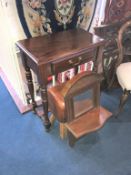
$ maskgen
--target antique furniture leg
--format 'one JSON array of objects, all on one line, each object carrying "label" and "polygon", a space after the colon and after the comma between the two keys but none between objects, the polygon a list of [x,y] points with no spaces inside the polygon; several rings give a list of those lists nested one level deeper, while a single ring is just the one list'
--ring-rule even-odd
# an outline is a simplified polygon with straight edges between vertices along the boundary
[{"label": "antique furniture leg", "polygon": [[[48,117],[48,102],[49,98],[47,98],[47,91],[48,77],[55,75],[56,75],[60,72],[63,72],[69,69],[71,69],[79,65],[86,63],[94,58],[97,49],[105,44],[105,41],[101,38],[95,36],[87,32],[81,29],[76,29],[72,30],[69,30],[62,33],[62,41],[61,38],[61,33],[57,33],[50,36],[50,37],[46,36],[36,37],[35,38],[31,37],[31,38],[18,41],[16,44],[22,53],[23,55],[23,62],[25,62],[25,66],[27,71],[27,76],[29,80],[29,86],[31,93],[33,105],[34,110],[36,105],[34,100],[33,93],[34,90],[32,85],[33,85],[31,78],[33,78],[31,76],[30,69],[34,71],[36,73],[39,85],[40,85],[41,96],[44,113],[44,114],[41,115],[41,119],[43,119],[45,126],[46,129],[49,130],[51,123]],[[57,105],[51,101],[50,107],[52,105]],[[100,66],[101,59],[97,62]],[[64,120],[60,120],[60,122],[67,122]],[[70,37],[70,40],[67,40],[67,37]],[[59,50],[63,50],[60,53]],[[53,77],[53,81],[55,80]],[[55,37],[53,36],[56,35]]]},{"label": "antique furniture leg", "polygon": [[60,130],[60,137],[61,139],[65,139],[67,135],[67,129],[65,125],[66,124],[61,123],[59,124]]},{"label": "antique furniture leg", "polygon": [[44,112],[44,116],[40,117],[42,118],[43,121],[44,119],[44,123],[46,131],[50,131],[49,130],[51,126],[50,119],[49,121],[48,114],[48,103],[47,92],[47,88],[48,87],[44,86],[40,88],[42,101],[42,104]]},{"label": "antique furniture leg", "polygon": [[77,139],[73,136],[71,132],[68,131],[69,144],[72,148],[74,146]]},{"label": "antique furniture leg", "polygon": [[27,82],[27,86],[28,86],[29,93],[31,97],[32,103],[31,101],[32,107],[32,109],[35,114],[36,114],[36,109],[37,105],[34,98],[34,87],[32,77],[31,71],[26,62],[25,56],[22,52],[21,55],[23,59],[22,58],[23,65],[25,69],[26,78]]},{"label": "antique furniture leg", "polygon": [[119,115],[122,110],[127,100],[130,93],[130,91],[124,90],[124,91],[121,97],[119,105],[119,108],[115,115],[117,118],[118,115],[118,113]]},{"label": "antique furniture leg", "polygon": [[51,126],[53,126],[55,121],[55,116],[52,114],[51,113],[50,120]]},{"label": "antique furniture leg", "polygon": [[37,107],[34,97],[34,88],[32,79],[32,75],[30,70],[29,67],[26,67],[26,77],[28,84],[28,88],[31,96],[32,104],[32,108],[34,113],[36,113],[36,107]]}]

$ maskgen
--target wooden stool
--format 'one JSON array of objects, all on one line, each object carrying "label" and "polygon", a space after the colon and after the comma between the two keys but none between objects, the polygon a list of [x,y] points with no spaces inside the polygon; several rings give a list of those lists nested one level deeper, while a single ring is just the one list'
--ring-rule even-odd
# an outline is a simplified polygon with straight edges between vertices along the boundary
[{"label": "wooden stool", "polygon": [[103,126],[105,122],[111,115],[111,113],[102,107],[100,107],[100,83],[102,79],[102,76],[96,73],[92,73],[85,72],[78,74],[68,81],[67,82],[48,89],[48,99],[51,112],[53,113],[57,120],[65,125],[68,131],[69,138],[69,142],[70,146],[73,146],[76,140],[85,135],[91,132],[95,131]]}]

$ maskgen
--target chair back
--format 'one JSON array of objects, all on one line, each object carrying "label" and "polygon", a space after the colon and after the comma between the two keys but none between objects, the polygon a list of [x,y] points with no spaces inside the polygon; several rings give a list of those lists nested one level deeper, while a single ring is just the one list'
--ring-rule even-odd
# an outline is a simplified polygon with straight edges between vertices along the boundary
[{"label": "chair back", "polygon": [[100,75],[96,73],[83,72],[83,73],[78,74],[69,81],[67,81],[63,89],[62,88],[62,93],[64,98],[65,104],[65,115],[69,117],[68,118],[67,121],[69,122],[85,113],[90,110],[100,105],[99,99],[100,95],[100,83],[103,77]]},{"label": "chair back", "polygon": [[[118,32],[118,37],[117,42],[119,53],[118,62],[117,60],[116,67],[117,67],[122,63],[124,55],[127,49],[127,47],[130,47],[131,48],[131,20],[129,21],[128,21],[124,24],[122,26]],[[126,43],[127,41],[127,45]],[[128,43],[129,41],[130,43]]]}]

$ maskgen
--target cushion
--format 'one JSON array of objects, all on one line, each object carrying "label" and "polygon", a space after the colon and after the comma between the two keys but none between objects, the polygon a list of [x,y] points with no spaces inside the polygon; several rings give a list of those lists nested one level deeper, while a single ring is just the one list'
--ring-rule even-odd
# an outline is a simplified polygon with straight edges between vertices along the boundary
[{"label": "cushion", "polygon": [[117,76],[119,84],[120,84],[123,89],[124,91],[124,89],[129,90],[131,90],[131,62],[126,62],[128,63],[123,63],[119,65],[116,71]]}]

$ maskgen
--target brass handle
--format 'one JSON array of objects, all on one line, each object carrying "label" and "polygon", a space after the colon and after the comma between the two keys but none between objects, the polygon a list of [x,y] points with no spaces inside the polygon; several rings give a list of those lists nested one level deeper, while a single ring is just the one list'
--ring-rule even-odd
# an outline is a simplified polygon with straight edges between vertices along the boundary
[{"label": "brass handle", "polygon": [[82,59],[81,55],[80,58],[79,56],[77,61],[70,60],[68,61],[70,65],[71,64],[75,66],[79,65]]}]

